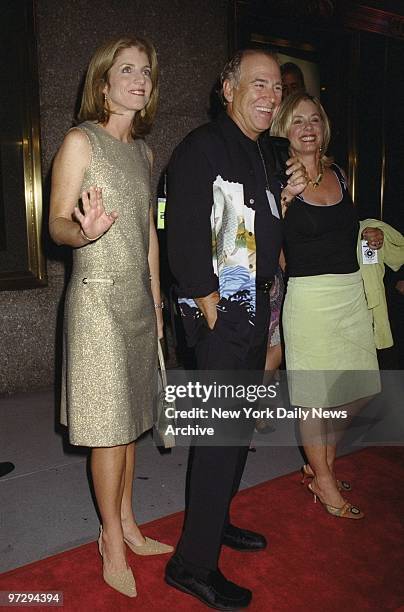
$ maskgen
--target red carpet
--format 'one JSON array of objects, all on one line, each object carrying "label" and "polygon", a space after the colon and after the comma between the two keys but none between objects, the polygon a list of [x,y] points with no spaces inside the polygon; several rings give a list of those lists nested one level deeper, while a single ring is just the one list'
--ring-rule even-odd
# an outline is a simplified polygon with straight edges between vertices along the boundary
[{"label": "red carpet", "polygon": [[[338,460],[338,475],[353,483],[354,492],[346,494],[364,510],[366,517],[363,521],[343,520],[328,515],[319,503],[315,504],[303,487],[299,486],[296,472],[241,492],[234,503],[233,516],[237,524],[261,531],[270,539],[270,548],[263,553],[246,554],[224,549],[221,559],[221,567],[226,576],[253,590],[251,612],[304,611],[332,612],[351,609],[375,611],[404,609],[404,539],[403,534],[404,500],[404,449],[399,447],[365,449]],[[64,592],[64,611],[116,611],[123,610],[189,612],[208,609],[194,599],[168,587],[163,581],[163,570],[168,557],[138,557],[129,551],[129,560],[137,578],[138,598],[130,600],[107,587],[101,577],[101,562],[94,542],[81,547],[0,575],[0,590],[28,591],[55,590]],[[179,513],[150,523],[143,528],[145,534],[174,544],[179,536],[183,515]],[[50,609],[39,606],[35,609]]]}]

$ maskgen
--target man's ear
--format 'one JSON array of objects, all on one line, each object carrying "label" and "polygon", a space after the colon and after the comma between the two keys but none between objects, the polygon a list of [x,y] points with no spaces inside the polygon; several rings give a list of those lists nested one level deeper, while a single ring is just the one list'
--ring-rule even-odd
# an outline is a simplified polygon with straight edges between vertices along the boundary
[{"label": "man's ear", "polygon": [[223,83],[223,93],[224,97],[229,104],[233,101],[233,96],[234,84],[232,80],[226,79]]}]

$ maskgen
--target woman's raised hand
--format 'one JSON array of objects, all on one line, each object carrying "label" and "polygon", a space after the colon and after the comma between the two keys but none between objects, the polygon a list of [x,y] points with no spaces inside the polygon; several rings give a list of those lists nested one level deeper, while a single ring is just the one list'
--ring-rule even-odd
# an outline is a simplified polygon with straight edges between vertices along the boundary
[{"label": "woman's raised hand", "polygon": [[74,207],[74,215],[81,226],[83,235],[90,241],[98,238],[108,231],[118,217],[118,213],[114,211],[107,213],[104,207],[102,193],[102,188],[93,186],[87,190],[82,192],[81,198],[83,205],[83,214],[78,207]]},{"label": "woman's raised hand", "polygon": [[306,169],[302,162],[296,157],[291,157],[286,162],[287,170],[286,168],[287,182],[281,193],[281,198],[282,216],[284,217],[287,209],[292,200],[298,195],[304,191],[308,183],[308,178]]}]

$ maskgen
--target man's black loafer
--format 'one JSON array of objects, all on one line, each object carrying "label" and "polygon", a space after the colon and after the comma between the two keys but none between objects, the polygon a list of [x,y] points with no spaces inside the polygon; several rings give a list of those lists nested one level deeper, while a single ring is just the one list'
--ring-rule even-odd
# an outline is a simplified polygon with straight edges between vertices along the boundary
[{"label": "man's black loafer", "polygon": [[259,551],[265,549],[267,546],[267,542],[264,536],[258,533],[246,529],[242,529],[232,525],[228,524],[225,529],[222,543],[227,546],[238,551],[251,552]]},{"label": "man's black loafer", "polygon": [[239,586],[232,582],[227,580],[219,570],[209,572],[207,578],[202,578],[195,575],[188,571],[181,560],[178,555],[174,555],[167,564],[165,575],[165,581],[171,586],[196,598],[208,606],[215,609],[226,611],[236,610],[247,607],[251,603],[252,594],[250,590]]}]

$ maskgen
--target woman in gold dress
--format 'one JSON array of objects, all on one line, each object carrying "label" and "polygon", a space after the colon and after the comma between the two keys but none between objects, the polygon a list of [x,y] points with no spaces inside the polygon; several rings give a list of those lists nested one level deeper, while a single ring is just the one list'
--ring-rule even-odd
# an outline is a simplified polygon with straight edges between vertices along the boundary
[{"label": "woman in gold dress", "polygon": [[135,460],[135,439],[153,425],[153,405],[156,396],[157,338],[162,336],[162,317],[159,281],[158,245],[151,204],[151,153],[143,139],[153,123],[158,95],[158,69],[155,49],[148,41],[133,37],[116,39],[105,44],[95,52],[88,69],[79,116],[80,124],[68,132],[54,161],[49,228],[54,242],[73,247],[73,269],[66,295],[64,329],[64,359],[62,393],[62,423],[68,426],[71,444],[91,447],[91,471],[102,524],[99,540],[99,549],[102,556],[104,580],[112,587],[130,597],[136,596],[135,580],[126,560],[126,545],[139,555],[169,553],[173,547],[143,537],[136,523],[132,506],[132,490]]}]

